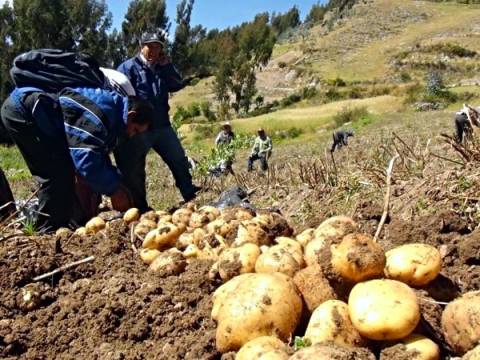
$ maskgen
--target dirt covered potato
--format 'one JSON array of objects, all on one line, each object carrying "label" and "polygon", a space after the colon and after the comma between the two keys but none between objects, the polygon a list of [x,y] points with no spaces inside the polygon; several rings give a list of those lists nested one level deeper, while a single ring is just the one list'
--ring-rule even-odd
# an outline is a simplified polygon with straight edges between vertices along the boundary
[{"label": "dirt covered potato", "polygon": [[314,237],[315,229],[311,228],[305,230],[296,236],[296,240],[304,247],[311,241],[315,238]]},{"label": "dirt covered potato", "polygon": [[328,251],[327,247],[330,247],[330,243],[325,240],[326,239],[320,238],[316,238],[309,242],[305,247],[305,254],[304,256],[306,264],[309,266],[319,265],[318,255],[327,250]]},{"label": "dirt covered potato", "polygon": [[302,268],[306,265],[305,264],[302,245],[296,241],[290,238],[286,237],[277,237],[274,241],[278,244],[277,246],[286,250],[291,254]]},{"label": "dirt covered potato", "polygon": [[472,350],[466,353],[461,359],[462,360],[480,360],[480,345],[478,345]]},{"label": "dirt covered potato", "polygon": [[414,353],[411,359],[414,360],[440,360],[440,350],[438,345],[434,342],[428,338],[422,335],[418,334],[412,334],[406,338],[401,341],[405,346],[407,350]]},{"label": "dirt covered potato", "polygon": [[147,234],[143,243],[142,248],[148,248],[152,249],[163,250],[168,249],[174,247],[176,243],[182,232],[181,228],[175,225],[170,223],[165,223],[167,224],[162,224],[159,228],[152,231]]},{"label": "dirt covered potato", "polygon": [[233,246],[240,246],[244,244],[249,243],[255,244],[258,246],[267,245],[271,245],[271,240],[266,231],[262,228],[261,224],[254,219],[241,222],[238,228],[237,236],[233,242]]},{"label": "dirt covered potato", "polygon": [[149,270],[156,273],[162,277],[177,275],[181,273],[185,270],[187,263],[185,258],[182,253],[175,249],[163,252],[158,256],[154,260],[149,266]]},{"label": "dirt covered potato", "polygon": [[74,233],[76,235],[82,237],[87,235],[87,231],[85,227],[80,227],[76,229]]},{"label": "dirt covered potato", "polygon": [[192,212],[190,209],[184,208],[183,208],[176,210],[172,215],[172,223],[177,225],[180,224],[188,225]]},{"label": "dirt covered potato", "polygon": [[270,336],[263,336],[250,341],[244,345],[236,355],[235,360],[253,360],[251,359],[260,360],[289,360],[288,350],[287,346],[280,340],[278,338]]},{"label": "dirt covered potato", "polygon": [[350,317],[355,327],[363,337],[374,340],[396,340],[401,339],[411,334],[417,325],[420,319],[420,311],[419,306],[415,292],[411,288],[404,284],[394,280],[383,279],[381,280],[372,280],[355,285],[350,294],[348,301]]},{"label": "dirt covered potato", "polygon": [[261,251],[257,245],[248,243],[236,248],[226,248],[220,255],[218,261],[218,271],[221,278],[225,281],[229,280],[232,278],[241,274],[250,273],[255,271],[255,265]]},{"label": "dirt covered potato", "polygon": [[328,300],[336,299],[336,294],[325,277],[320,266],[321,265],[313,265],[299,271],[295,275],[293,279],[305,302],[309,311],[313,312],[319,305]]},{"label": "dirt covered potato", "polygon": [[351,282],[359,282],[375,278],[382,277],[386,261],[385,254],[381,246],[373,241],[373,239],[367,235],[356,233],[345,235],[340,244],[331,246],[332,259],[331,260],[332,268],[343,278]]},{"label": "dirt covered potato", "polygon": [[135,226],[134,230],[134,234],[139,237],[143,238],[151,231],[157,228],[157,223],[153,221],[149,220],[143,220]]},{"label": "dirt covered potato", "polygon": [[141,249],[139,252],[140,257],[145,264],[149,265],[154,261],[156,257],[158,257],[161,253],[159,250],[155,249],[151,249],[145,248],[147,249]]},{"label": "dirt covered potato", "polygon": [[216,335],[217,350],[223,353],[230,351],[236,351],[249,341],[262,336],[277,336],[280,340],[287,341],[292,335],[300,319],[302,311],[302,300],[297,291],[295,286],[290,278],[280,273],[272,274],[243,274],[231,280],[235,283],[231,286],[227,283],[221,293],[214,297],[214,304],[212,312],[212,317],[216,318],[218,323]]},{"label": "dirt covered potato", "polygon": [[268,249],[258,257],[255,266],[255,272],[260,273],[272,273],[277,272],[282,273],[290,277],[293,277],[295,273],[301,269],[300,265],[292,254],[286,248],[279,245],[275,245]]},{"label": "dirt covered potato", "polygon": [[141,215],[140,220],[140,222],[142,222],[146,220],[156,223],[158,222],[159,216],[156,211],[151,210]]},{"label": "dirt covered potato", "polygon": [[87,222],[85,226],[86,232],[88,234],[95,234],[100,231],[104,229],[106,225],[105,221],[99,217],[94,217]]},{"label": "dirt covered potato", "polygon": [[342,301],[336,300],[328,300],[320,305],[312,314],[304,338],[309,339],[312,344],[327,342],[333,342],[342,345],[357,346],[361,345],[363,341],[359,333],[353,325],[350,319],[348,305]]},{"label": "dirt covered potato", "polygon": [[289,360],[375,360],[375,356],[367,349],[347,346],[343,346],[330,343],[328,344],[318,344],[304,348],[295,353]]},{"label": "dirt covered potato", "polygon": [[124,213],[123,219],[125,223],[129,224],[135,221],[138,221],[140,217],[140,213],[139,209],[135,208],[131,208]]},{"label": "dirt covered potato", "polygon": [[329,239],[336,238],[342,238],[347,234],[355,232],[357,229],[357,225],[351,218],[344,216],[335,216],[326,220],[320,224],[314,232],[314,237],[317,238]]},{"label": "dirt covered potato", "polygon": [[442,315],[442,328],[446,339],[448,343],[457,354],[461,355],[472,349],[480,343],[480,291],[473,291],[465,294],[447,305]]},{"label": "dirt covered potato", "polygon": [[425,286],[437,277],[441,270],[442,262],[440,252],[433,246],[425,244],[408,244],[392,249],[386,253],[386,259],[385,274],[388,278],[404,282],[409,285],[418,287]]}]

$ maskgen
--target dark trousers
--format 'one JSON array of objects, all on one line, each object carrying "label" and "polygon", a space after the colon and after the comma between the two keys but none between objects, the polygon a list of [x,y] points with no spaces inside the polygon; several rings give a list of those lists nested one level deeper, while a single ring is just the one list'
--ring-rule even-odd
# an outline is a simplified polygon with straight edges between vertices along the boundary
[{"label": "dark trousers", "polygon": [[75,198],[74,173],[72,161],[66,143],[61,140],[51,138],[44,134],[30,118],[26,118],[22,113],[17,110],[12,99],[8,98],[4,103],[1,110],[1,117],[5,126],[21,153],[32,175],[39,185],[38,197],[39,201],[39,215],[37,223],[37,228],[53,230],[64,226],[68,226],[73,217]]},{"label": "dark trousers", "polygon": [[460,114],[462,115],[456,115],[455,120],[456,141],[459,143],[463,142],[465,136],[468,136],[467,137],[471,135],[473,130],[472,129],[469,121],[466,115]]},{"label": "dark trousers", "polygon": [[265,155],[252,154],[249,158],[248,161],[248,171],[252,171],[253,169],[253,165],[255,161],[260,160],[261,168],[263,171],[267,171],[268,167],[268,163],[267,156]]},{"label": "dark trousers", "polygon": [[0,167],[0,221],[16,211],[16,209],[12,192],[3,170]]},{"label": "dark trousers", "polygon": [[148,210],[148,203],[146,197],[146,174],[145,169],[146,161],[146,157],[151,147],[159,155],[169,168],[175,180],[177,187],[186,201],[191,200],[195,194],[195,189],[192,183],[192,179],[189,169],[189,164],[183,148],[175,132],[172,127],[167,125],[145,133],[140,134],[126,141],[117,148],[114,153],[116,164],[122,175],[122,181],[129,189],[134,200],[135,206],[143,211]]}]

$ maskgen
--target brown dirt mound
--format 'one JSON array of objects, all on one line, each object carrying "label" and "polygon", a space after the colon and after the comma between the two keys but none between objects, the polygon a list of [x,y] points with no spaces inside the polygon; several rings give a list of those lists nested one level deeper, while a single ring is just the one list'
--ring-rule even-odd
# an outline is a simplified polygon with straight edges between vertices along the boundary
[{"label": "brown dirt mound", "polygon": [[[43,238],[6,241],[0,245],[0,270],[2,274],[0,281],[0,357],[25,358],[30,359],[59,358],[144,359],[211,359],[220,357],[215,348],[215,325],[210,318],[211,304],[211,294],[217,286],[208,280],[208,272],[211,264],[207,262],[192,262],[180,276],[161,278],[149,272],[147,268],[131,250],[127,228],[118,222],[103,234],[85,240],[75,237],[68,239]],[[84,258],[91,255],[96,255],[95,261],[64,272],[35,287],[40,296],[37,308],[29,312],[22,311],[17,300],[23,286],[29,283],[33,277],[49,271],[69,262]]]}]

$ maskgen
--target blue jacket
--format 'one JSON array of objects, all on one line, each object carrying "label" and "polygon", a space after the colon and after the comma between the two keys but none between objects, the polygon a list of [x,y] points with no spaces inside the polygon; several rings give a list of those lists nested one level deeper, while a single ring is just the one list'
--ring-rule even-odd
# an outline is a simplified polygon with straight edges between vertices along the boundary
[{"label": "blue jacket", "polygon": [[[120,177],[116,168],[112,165],[109,155],[125,132],[128,109],[128,99],[119,95],[113,91],[89,88],[64,89],[58,96],[49,94],[35,88],[20,88],[14,90],[11,95],[16,103],[27,115],[31,114],[33,120],[41,131],[48,135],[54,141],[65,141],[71,155],[75,169],[84,178],[94,191],[100,194],[110,195],[116,191],[120,182]],[[36,98],[34,102],[28,101],[28,109],[22,101],[29,92]]]},{"label": "blue jacket", "polygon": [[157,65],[152,68],[143,62],[139,55],[126,61],[119,66],[117,70],[125,74],[129,79],[136,92],[137,96],[143,100],[150,102],[154,108],[155,119],[154,120],[154,128],[169,125],[169,105],[168,103],[169,93],[178,91],[184,88],[185,84],[181,76],[173,65],[170,63],[163,66]]}]

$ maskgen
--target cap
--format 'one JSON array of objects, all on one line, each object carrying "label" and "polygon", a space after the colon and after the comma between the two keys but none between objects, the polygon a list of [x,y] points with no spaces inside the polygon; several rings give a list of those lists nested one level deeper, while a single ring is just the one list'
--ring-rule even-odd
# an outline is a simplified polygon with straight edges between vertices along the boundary
[{"label": "cap", "polygon": [[224,124],[223,122],[223,127],[231,127],[231,123],[229,122],[225,122]]},{"label": "cap", "polygon": [[123,96],[136,96],[136,92],[128,78],[122,73],[118,71],[111,69],[101,67],[100,69],[103,73],[105,77],[106,86],[111,89]]},{"label": "cap", "polygon": [[257,133],[261,133],[266,131],[262,128],[259,128],[257,131]]},{"label": "cap", "polygon": [[158,29],[155,31],[150,31],[144,32],[141,36],[140,43],[143,44],[154,43],[158,43],[162,45],[163,46],[165,45],[168,37],[168,33],[164,30],[162,29]]}]

